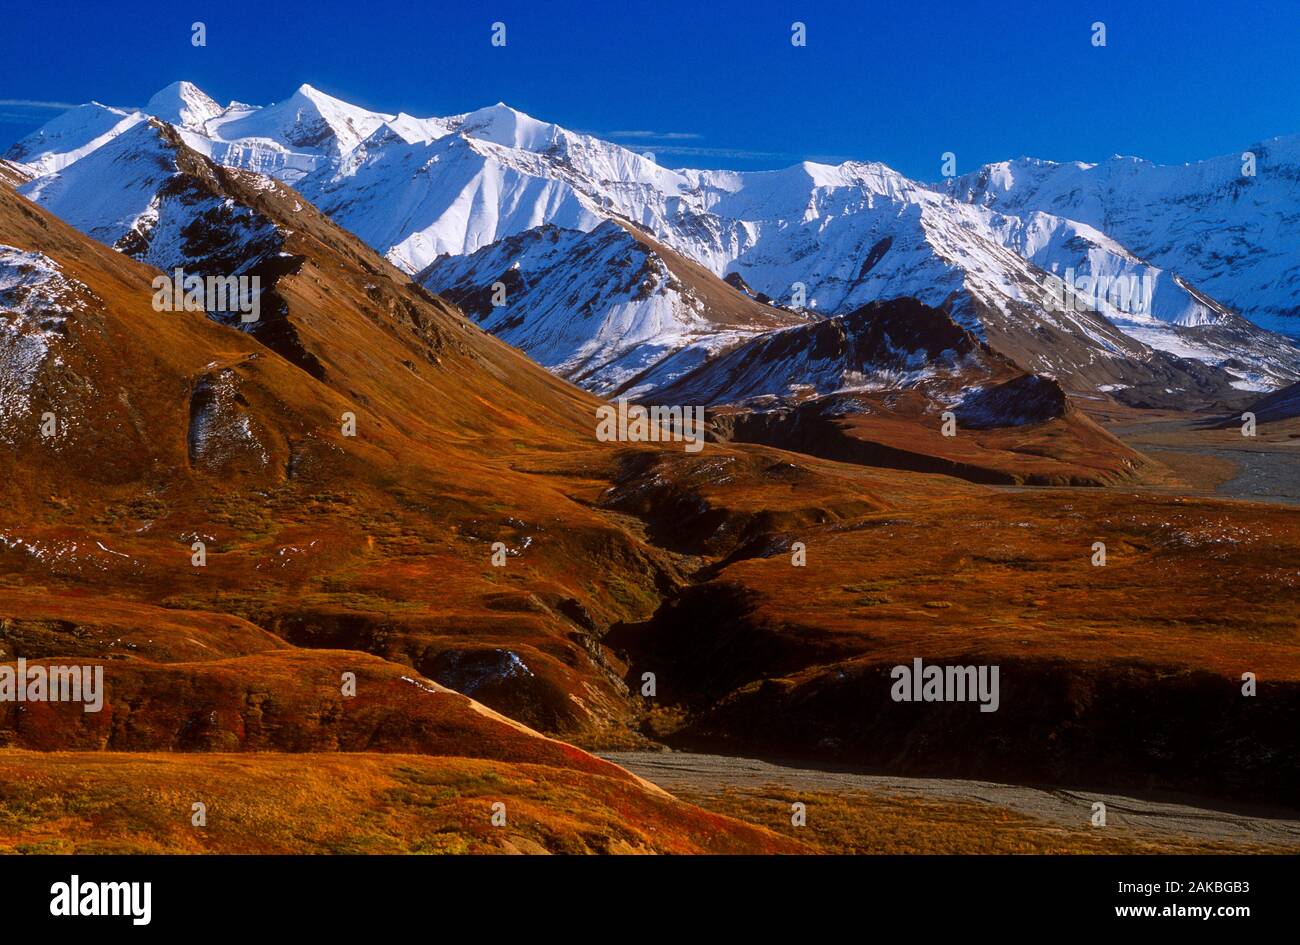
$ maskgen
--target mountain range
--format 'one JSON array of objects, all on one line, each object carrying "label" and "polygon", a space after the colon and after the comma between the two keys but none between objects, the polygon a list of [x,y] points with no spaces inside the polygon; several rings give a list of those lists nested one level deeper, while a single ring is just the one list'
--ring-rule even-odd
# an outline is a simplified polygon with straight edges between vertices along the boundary
[{"label": "mountain range", "polygon": [[[306,86],[271,106],[221,105],[190,83],[178,82],[160,91],[140,110],[81,105],[17,144],[5,156],[28,179],[19,191],[111,245],[125,245],[154,230],[165,172],[141,126],[149,115],[171,123],[185,146],[223,165],[257,171],[292,184],[309,201],[425,286],[463,304],[480,323],[551,369],[595,392],[653,399],[657,391],[758,335],[854,312],[871,302],[910,297],[948,313],[955,323],[1029,372],[1054,379],[1068,390],[1144,406],[1229,405],[1300,380],[1300,300],[1300,278],[1280,236],[1300,205],[1300,158],[1292,138],[1257,146],[1257,177],[1234,176],[1229,158],[1171,169],[1127,159],[1096,167],[1025,161],[994,165],[939,185],[913,181],[879,163],[803,164],[771,172],[672,170],[618,145],[532,118],[502,104],[442,119],[370,112]],[[1066,277],[1126,288],[1080,302],[1058,290]],[[841,379],[839,391],[872,385],[869,368]]]}]

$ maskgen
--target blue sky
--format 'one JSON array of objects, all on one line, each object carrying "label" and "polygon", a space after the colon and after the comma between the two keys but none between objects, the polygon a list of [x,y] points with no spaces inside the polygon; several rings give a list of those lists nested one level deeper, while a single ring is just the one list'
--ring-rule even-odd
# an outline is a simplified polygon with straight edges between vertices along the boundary
[{"label": "blue sky", "polygon": [[[303,82],[375,110],[446,116],[502,100],[538,117],[655,152],[662,164],[748,169],[786,166],[799,160],[878,159],[915,178],[935,179],[943,151],[957,154],[958,171],[1020,155],[1097,161],[1119,152],[1174,164],[1241,150],[1261,138],[1300,132],[1300,4],[1293,0],[1253,0],[1249,3],[1044,0],[1029,2],[733,0],[590,0],[418,2],[387,0],[293,4],[266,2],[75,2],[57,4],[22,3],[21,12],[6,12],[0,40],[0,147],[6,146],[58,112],[29,102],[141,105],[155,90],[180,77],[194,81],[220,101],[267,103],[286,97]],[[198,19],[207,24],[208,47],[192,47],[189,26]],[[493,21],[507,24],[507,47],[493,48],[489,41]],[[807,24],[807,47],[791,46],[791,22]],[[1091,46],[1091,23],[1106,23],[1107,47]]]}]

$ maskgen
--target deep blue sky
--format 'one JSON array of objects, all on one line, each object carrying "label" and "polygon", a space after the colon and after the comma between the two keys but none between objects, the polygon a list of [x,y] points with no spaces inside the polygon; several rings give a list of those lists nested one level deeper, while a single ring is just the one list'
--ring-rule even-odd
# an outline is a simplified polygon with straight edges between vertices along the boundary
[{"label": "deep blue sky", "polygon": [[[956,152],[959,170],[1020,155],[1096,161],[1121,152],[1172,164],[1240,150],[1263,138],[1300,132],[1300,4],[1296,0],[1003,2],[755,0],[593,0],[406,2],[399,0],[284,2],[24,2],[0,15],[0,148],[58,113],[17,100],[139,105],[167,82],[187,77],[220,101],[266,103],[284,98],[303,82],[375,110],[446,116],[502,100],[535,116],[655,152],[663,165],[752,168],[784,166],[802,160],[878,159],[913,177],[934,180],[944,151]],[[794,49],[789,40],[792,20],[808,24],[808,47]],[[190,45],[190,24],[199,19],[209,27],[207,48]],[[1107,48],[1092,47],[1090,25],[1097,19],[1107,24]],[[489,45],[494,20],[507,23],[507,47]],[[654,132],[660,137],[614,136],[615,132]]]}]

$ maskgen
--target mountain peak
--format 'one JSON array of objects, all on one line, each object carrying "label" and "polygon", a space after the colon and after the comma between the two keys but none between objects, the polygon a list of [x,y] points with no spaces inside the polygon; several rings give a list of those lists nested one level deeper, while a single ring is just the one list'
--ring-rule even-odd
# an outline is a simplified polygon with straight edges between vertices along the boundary
[{"label": "mountain peak", "polygon": [[287,99],[250,113],[238,115],[221,124],[217,132],[224,142],[247,138],[266,138],[313,153],[330,153],[336,156],[346,154],[388,120],[396,116],[370,111],[324,93],[305,82]]},{"label": "mountain peak", "polygon": [[551,144],[559,131],[556,125],[540,121],[501,102],[465,115],[460,129],[463,134],[509,147],[536,150]]},{"label": "mountain peak", "polygon": [[223,110],[214,100],[194,84],[183,80],[172,83],[157,92],[143,108],[147,114],[191,130],[201,131],[207,121],[221,114]]},{"label": "mountain peak", "polygon": [[163,99],[169,97],[197,95],[208,97],[197,85],[186,80],[177,80],[165,86],[154,95],[151,101]]},{"label": "mountain peak", "polygon": [[303,83],[295,91],[289,100],[291,102],[299,102],[303,100],[309,102],[319,110],[345,111],[349,112],[366,113],[367,110],[324,92],[307,83]]},{"label": "mountain peak", "polygon": [[308,83],[303,83],[295,90],[293,98],[304,98],[314,101],[332,101],[336,102],[341,101],[321,91]]}]

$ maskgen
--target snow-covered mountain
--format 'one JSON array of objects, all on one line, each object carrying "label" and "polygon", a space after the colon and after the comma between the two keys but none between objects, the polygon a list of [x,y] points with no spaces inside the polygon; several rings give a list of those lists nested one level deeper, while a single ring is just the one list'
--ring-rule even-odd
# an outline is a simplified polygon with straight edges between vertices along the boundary
[{"label": "snow-covered mountain", "polygon": [[498,241],[466,256],[440,256],[416,278],[428,288],[453,301],[487,330],[525,351],[547,368],[595,392],[607,395],[622,392],[631,384],[664,384],[719,352],[773,328],[806,323],[807,317],[763,304],[730,287],[702,268],[627,226],[607,220],[588,233],[546,224]]},{"label": "snow-covered mountain", "polygon": [[56,172],[86,156],[148,117],[157,117],[182,129],[188,145],[219,163],[258,171],[291,182],[353,151],[361,141],[383,126],[409,141],[429,140],[447,133],[445,121],[371,112],[330,96],[305,83],[284,101],[263,107],[234,102],[223,107],[192,83],[180,81],[161,89],[141,108],[115,108],[93,102],[68,111],[13,146],[5,157],[31,166],[38,175]]},{"label": "snow-covered mountain", "polygon": [[1173,272],[1259,325],[1300,337],[1300,256],[1296,235],[1300,222],[1300,134],[1263,141],[1237,153],[1186,165],[1161,166],[1133,157],[1115,157],[1101,164],[1062,163],[1024,158],[986,166],[953,181],[949,189],[962,200],[1017,215],[1038,210],[1084,223],[1108,234],[1144,258]]},{"label": "snow-covered mountain", "polygon": [[226,110],[199,88],[191,83],[180,81],[163,88],[152,97],[142,110],[146,116],[156,117],[183,129],[203,133],[208,122],[223,115]]},{"label": "snow-covered mountain", "polygon": [[143,113],[110,107],[96,102],[90,102],[60,114],[35,132],[16,143],[5,154],[5,158],[27,166],[34,174],[45,175],[57,172],[89,154],[146,118]]},{"label": "snow-covered mountain", "polygon": [[572,184],[553,175],[545,156],[455,134],[426,142],[407,143],[395,130],[386,127],[368,139],[340,165],[328,167],[299,183],[301,191],[317,206],[408,272],[417,272],[442,254],[463,254],[544,224],[589,232],[609,216],[598,213]]},{"label": "snow-covered mountain", "polygon": [[[279,244],[263,220],[241,207],[230,205],[216,189],[207,192],[194,188],[195,174],[203,172],[186,162],[181,132],[157,120],[148,120],[138,123],[59,174],[43,176],[19,187],[18,191],[97,240],[166,271],[182,266],[201,273],[236,275],[240,266],[271,252]],[[260,178],[269,187],[275,182]]]},{"label": "snow-covered mountain", "polygon": [[[502,104],[446,119],[369,112],[304,86],[282,103],[261,108],[233,103],[223,108],[191,84],[177,83],[154,96],[146,110],[176,124],[185,143],[219,163],[263,172],[293,183],[304,196],[410,274],[422,272],[430,287],[469,296],[498,280],[522,251],[527,257],[527,293],[484,321],[549,365],[599,390],[618,389],[652,364],[686,366],[741,339],[722,335],[704,344],[689,303],[661,292],[630,302],[608,279],[616,257],[637,268],[646,261],[606,220],[639,230],[717,277],[728,276],[787,307],[821,315],[845,314],[873,301],[909,297],[946,310],[963,327],[1028,370],[1057,377],[1069,387],[1117,391],[1171,381],[1169,396],[1180,396],[1179,357],[1218,367],[1237,388],[1267,390],[1300,379],[1300,350],[1250,323],[1192,277],[1176,251],[1141,253],[1112,230],[1105,213],[1078,220],[1072,206],[1012,206],[1014,186],[996,200],[970,182],[948,193],[873,163],[803,164],[772,172],[672,171],[617,145],[531,118]],[[87,191],[113,169],[94,155],[137,125],[145,114],[85,105],[17,145],[9,157],[37,170],[23,192],[56,209],[62,192]],[[85,230],[112,234],[149,217],[111,216],[101,199],[79,209],[61,203]],[[1123,287],[1077,304],[1074,286]],[[1274,187],[1275,211],[1283,220],[1295,197]],[[566,264],[565,253],[601,260],[594,266]],[[574,299],[591,306],[592,317],[572,317]],[[149,173],[135,172],[143,198]],[[547,235],[520,236],[548,225]]]},{"label": "snow-covered mountain", "polygon": [[[963,203],[878,164],[847,163],[836,167],[805,163],[780,172],[670,171],[615,145],[540,122],[500,104],[449,123],[452,133],[430,142],[410,143],[384,129],[341,163],[324,168],[299,183],[307,196],[406,270],[418,270],[440,254],[462,255],[544,223],[588,231],[609,217],[631,222],[718,275],[736,274],[764,295],[826,314],[843,313],[875,300],[908,296],[951,308],[958,320],[983,337],[1016,336],[1015,352],[1030,370],[1050,373],[1083,386],[1121,383],[1095,368],[1100,357],[1132,357],[1132,338],[1151,348],[1226,368],[1242,389],[1267,389],[1295,378],[1300,361],[1292,345],[1257,330],[1177,274],[1153,265],[1092,226],[1040,211],[1017,216]],[[1059,311],[1043,288],[1050,274],[1150,286],[1149,306],[1122,309],[1103,296],[1093,311]]]}]

